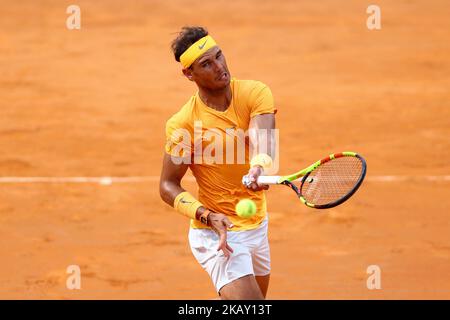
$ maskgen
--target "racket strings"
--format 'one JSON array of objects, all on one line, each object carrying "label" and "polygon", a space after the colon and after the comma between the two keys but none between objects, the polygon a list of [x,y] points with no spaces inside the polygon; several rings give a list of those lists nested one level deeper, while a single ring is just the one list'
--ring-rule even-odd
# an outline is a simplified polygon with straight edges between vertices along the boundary
[{"label": "racket strings", "polygon": [[321,165],[311,172],[301,187],[301,193],[307,202],[317,205],[324,205],[332,203],[341,199],[351,193],[358,183],[363,173],[363,163],[359,158],[347,156],[346,157],[336,158]]}]

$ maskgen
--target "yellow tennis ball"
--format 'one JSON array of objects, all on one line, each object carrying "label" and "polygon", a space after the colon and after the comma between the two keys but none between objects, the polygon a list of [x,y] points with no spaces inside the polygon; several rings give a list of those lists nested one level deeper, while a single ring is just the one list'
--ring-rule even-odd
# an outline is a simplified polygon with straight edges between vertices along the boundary
[{"label": "yellow tennis ball", "polygon": [[238,216],[245,218],[249,218],[253,216],[256,212],[256,205],[252,200],[248,199],[242,199],[237,203],[236,208],[236,212]]}]

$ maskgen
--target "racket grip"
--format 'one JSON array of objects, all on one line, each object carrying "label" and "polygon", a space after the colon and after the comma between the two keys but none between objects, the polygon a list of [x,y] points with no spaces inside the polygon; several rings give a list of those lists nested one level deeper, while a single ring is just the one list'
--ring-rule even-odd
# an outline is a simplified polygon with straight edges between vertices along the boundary
[{"label": "racket grip", "polygon": [[[280,178],[280,176],[259,176],[257,182],[259,185],[266,184],[270,185],[277,184]],[[242,179],[242,183],[247,186],[251,184],[251,183],[247,175],[244,175]]]},{"label": "racket grip", "polygon": [[280,176],[259,176],[257,182],[259,185],[264,184],[272,185],[274,184],[278,184],[278,182],[280,178]]}]

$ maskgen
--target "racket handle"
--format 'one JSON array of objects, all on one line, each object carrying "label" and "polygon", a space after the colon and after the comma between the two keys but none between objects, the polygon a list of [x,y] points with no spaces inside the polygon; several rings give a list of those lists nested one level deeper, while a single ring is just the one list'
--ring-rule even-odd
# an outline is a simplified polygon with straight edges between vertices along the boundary
[{"label": "racket handle", "polygon": [[[278,180],[279,180],[281,176],[259,176],[257,182],[259,185],[266,184],[271,185],[278,184]],[[244,185],[248,185],[250,184],[250,180],[249,180],[247,175],[246,175],[242,177],[242,182]]]},{"label": "racket handle", "polygon": [[280,178],[280,176],[259,176],[257,182],[259,185],[264,184],[272,185],[274,184],[278,184],[278,182]]}]

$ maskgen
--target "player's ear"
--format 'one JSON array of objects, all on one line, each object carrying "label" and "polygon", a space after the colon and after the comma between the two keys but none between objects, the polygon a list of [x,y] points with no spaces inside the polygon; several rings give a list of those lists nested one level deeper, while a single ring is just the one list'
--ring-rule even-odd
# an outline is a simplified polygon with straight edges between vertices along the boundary
[{"label": "player's ear", "polygon": [[182,70],[182,71],[184,75],[185,76],[191,81],[193,81],[192,70],[189,68],[185,68],[183,69]]}]

